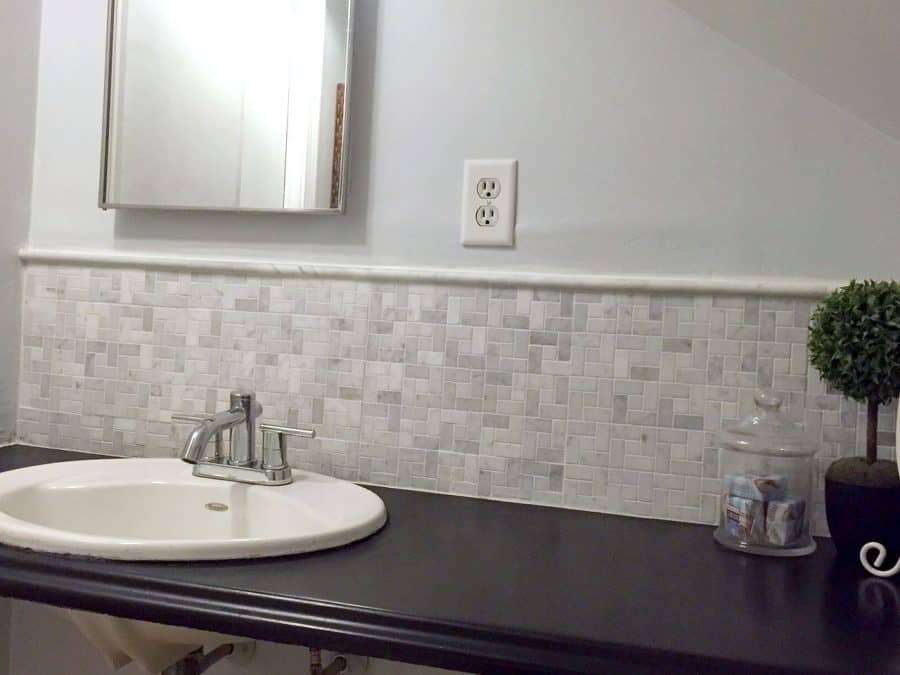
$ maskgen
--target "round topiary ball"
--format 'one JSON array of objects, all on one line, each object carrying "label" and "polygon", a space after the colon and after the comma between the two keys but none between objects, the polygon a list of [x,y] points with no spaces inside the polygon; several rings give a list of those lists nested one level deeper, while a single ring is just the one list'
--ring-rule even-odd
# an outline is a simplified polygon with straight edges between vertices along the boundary
[{"label": "round topiary ball", "polygon": [[893,281],[868,281],[854,282],[835,291],[824,300],[812,314],[808,346],[811,364],[820,372],[822,379],[848,397],[860,402],[873,401],[879,404],[887,404],[900,394],[900,283]]}]

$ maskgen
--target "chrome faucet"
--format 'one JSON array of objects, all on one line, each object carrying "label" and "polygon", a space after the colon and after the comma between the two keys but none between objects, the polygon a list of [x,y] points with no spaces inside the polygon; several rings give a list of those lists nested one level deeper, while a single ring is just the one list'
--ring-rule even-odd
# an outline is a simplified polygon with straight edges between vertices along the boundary
[{"label": "chrome faucet", "polygon": [[[187,438],[182,457],[183,461],[194,464],[194,476],[264,485],[284,485],[292,482],[292,472],[286,461],[286,436],[290,435],[311,438],[315,438],[315,431],[265,424],[258,426],[263,434],[263,451],[261,459],[256,456],[256,422],[262,411],[262,407],[256,400],[255,394],[250,391],[233,391],[230,396],[230,409],[210,415],[172,415],[172,420],[178,422],[191,422],[196,424]],[[225,432],[230,432],[229,455],[224,455],[222,439]],[[213,449],[209,448],[210,442],[215,439]]]},{"label": "chrome faucet", "polygon": [[247,442],[253,440],[253,435],[246,432],[248,426],[252,431],[254,420],[261,410],[252,392],[231,392],[230,401],[231,405],[230,409],[207,417],[195,418],[188,416],[172,416],[175,421],[198,421],[199,423],[191,432],[186,442],[182,459],[188,463],[195,464],[200,461],[209,442],[213,437],[217,437],[218,453],[221,453],[221,443],[219,435],[226,431],[243,427],[244,433],[232,433],[230,463],[243,466],[248,464],[253,455],[253,450]]}]

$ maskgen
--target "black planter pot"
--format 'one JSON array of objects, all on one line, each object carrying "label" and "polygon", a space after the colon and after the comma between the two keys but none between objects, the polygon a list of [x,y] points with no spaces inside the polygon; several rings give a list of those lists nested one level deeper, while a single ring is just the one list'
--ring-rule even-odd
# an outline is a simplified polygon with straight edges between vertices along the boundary
[{"label": "black planter pot", "polygon": [[873,487],[844,483],[826,476],[825,483],[826,510],[827,520],[833,541],[840,556],[858,558],[861,547],[866,543],[873,541],[882,543],[888,550],[888,560],[893,564],[900,552],[900,487]]}]

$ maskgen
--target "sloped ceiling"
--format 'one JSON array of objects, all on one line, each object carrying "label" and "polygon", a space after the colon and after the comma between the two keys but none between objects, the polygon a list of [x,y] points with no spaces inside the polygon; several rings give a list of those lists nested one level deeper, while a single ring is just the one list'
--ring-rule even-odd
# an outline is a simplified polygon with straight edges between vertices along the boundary
[{"label": "sloped ceiling", "polygon": [[894,138],[900,140],[900,0],[670,0],[675,4],[712,28],[836,104]]}]

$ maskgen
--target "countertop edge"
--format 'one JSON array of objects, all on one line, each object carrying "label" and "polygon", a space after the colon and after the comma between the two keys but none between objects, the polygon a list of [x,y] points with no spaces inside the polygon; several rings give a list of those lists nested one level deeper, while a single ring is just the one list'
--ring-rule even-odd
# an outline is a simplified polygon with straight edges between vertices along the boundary
[{"label": "countertop edge", "polygon": [[801,671],[775,669],[770,666],[707,656],[658,650],[642,645],[617,645],[589,641],[581,642],[558,636],[430,620],[357,606],[336,604],[296,597],[261,594],[225,587],[209,588],[186,583],[154,580],[117,573],[102,576],[79,565],[87,559],[43,553],[40,561],[26,560],[27,550],[10,548],[0,580],[0,594],[17,599],[128,618],[189,627],[272,642],[308,646],[446,668],[489,668],[491,673],[524,672],[584,673],[627,664],[631,672],[696,673],[793,673]]}]

